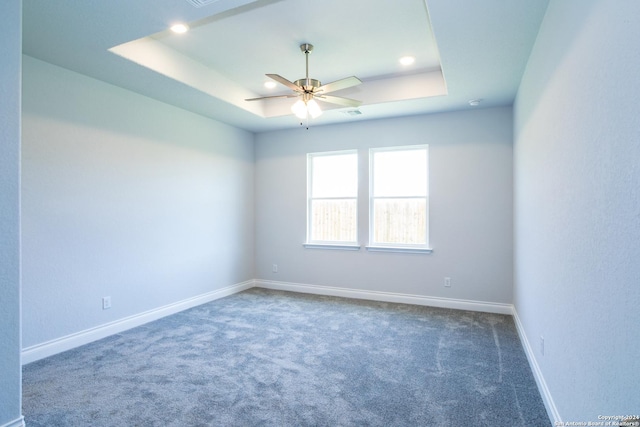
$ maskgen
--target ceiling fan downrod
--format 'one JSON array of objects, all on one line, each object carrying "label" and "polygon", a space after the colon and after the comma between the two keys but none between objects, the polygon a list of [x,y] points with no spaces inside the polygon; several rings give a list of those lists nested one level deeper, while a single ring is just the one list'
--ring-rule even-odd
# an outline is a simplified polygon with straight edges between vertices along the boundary
[{"label": "ceiling fan downrod", "polygon": [[304,43],[300,45],[300,50],[305,54],[306,64],[306,75],[305,79],[301,79],[294,81],[295,84],[303,89],[305,93],[313,93],[313,91],[321,86],[321,82],[318,80],[309,78],[309,55],[313,49],[313,45],[308,43]]}]

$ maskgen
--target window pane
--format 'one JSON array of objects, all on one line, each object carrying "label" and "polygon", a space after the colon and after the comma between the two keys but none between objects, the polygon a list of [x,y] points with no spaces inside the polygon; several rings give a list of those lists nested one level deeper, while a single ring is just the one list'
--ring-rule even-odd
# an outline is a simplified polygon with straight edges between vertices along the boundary
[{"label": "window pane", "polygon": [[385,151],[373,152],[374,190],[373,197],[427,196],[427,172],[426,149],[418,150],[392,151]]},{"label": "window pane", "polygon": [[356,153],[348,154],[314,156],[312,159],[312,181],[311,198],[337,197],[357,197],[358,174]]},{"label": "window pane", "polygon": [[311,241],[335,241],[356,242],[357,216],[356,199],[349,199],[347,200],[313,200],[311,203]]},{"label": "window pane", "polygon": [[374,201],[374,242],[379,243],[396,244],[426,244],[426,199],[399,199],[378,199]]}]

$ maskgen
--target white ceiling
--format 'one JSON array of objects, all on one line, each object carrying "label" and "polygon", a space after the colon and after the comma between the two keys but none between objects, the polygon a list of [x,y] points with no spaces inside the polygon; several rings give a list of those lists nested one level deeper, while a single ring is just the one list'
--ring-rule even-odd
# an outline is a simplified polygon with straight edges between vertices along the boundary
[{"label": "white ceiling", "polygon": [[[265,89],[266,73],[278,74],[292,81],[305,77],[305,59],[299,48],[300,43],[312,43],[315,47],[309,58],[309,76],[326,83],[354,75],[363,81],[362,85],[334,93],[363,101],[359,115],[345,114],[353,109],[321,104],[326,113],[311,122],[315,125],[474,108],[467,103],[472,99],[481,99],[480,107],[512,104],[548,0],[217,0],[205,6],[195,7],[187,0],[23,0],[23,50],[25,54],[241,128],[256,132],[300,126],[299,122],[290,112],[291,99],[248,102],[244,98],[292,93],[283,86]],[[182,36],[171,33],[167,27],[177,22],[189,23],[191,30]],[[416,56],[415,64],[404,68],[397,60],[404,55]]]}]

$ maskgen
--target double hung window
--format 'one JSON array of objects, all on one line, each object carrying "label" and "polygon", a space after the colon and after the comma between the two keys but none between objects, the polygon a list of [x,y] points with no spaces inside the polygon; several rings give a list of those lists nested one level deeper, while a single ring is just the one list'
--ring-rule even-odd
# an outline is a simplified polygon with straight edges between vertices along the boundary
[{"label": "double hung window", "polygon": [[345,151],[308,154],[307,158],[308,164],[307,244],[334,245],[357,245],[357,206],[358,184],[358,157],[356,149]]},{"label": "double hung window", "polygon": [[391,247],[413,249],[428,249],[428,147],[424,145],[414,146],[370,149],[370,204],[369,208],[370,224],[369,247],[374,248]]}]

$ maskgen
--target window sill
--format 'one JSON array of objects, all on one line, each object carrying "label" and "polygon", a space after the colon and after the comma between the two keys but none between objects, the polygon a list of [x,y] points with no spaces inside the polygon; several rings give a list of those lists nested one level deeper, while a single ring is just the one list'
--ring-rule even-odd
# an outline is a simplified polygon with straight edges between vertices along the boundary
[{"label": "window sill", "polygon": [[367,251],[376,252],[386,252],[405,253],[409,253],[426,254],[434,252],[432,248],[421,248],[403,247],[381,246],[366,246]]},{"label": "window sill", "polygon": [[304,243],[303,246],[308,249],[323,249],[336,250],[359,251],[361,246],[357,245],[341,244],[328,244],[308,243]]}]

